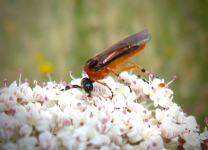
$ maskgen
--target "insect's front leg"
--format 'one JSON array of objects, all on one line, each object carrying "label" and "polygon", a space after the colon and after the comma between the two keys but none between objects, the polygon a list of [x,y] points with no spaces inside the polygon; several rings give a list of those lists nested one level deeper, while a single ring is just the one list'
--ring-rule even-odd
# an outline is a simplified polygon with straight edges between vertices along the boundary
[{"label": "insect's front leg", "polygon": [[114,95],[113,96],[113,91],[112,90],[106,83],[96,80],[90,79],[105,86],[111,91],[112,96],[111,100],[112,99]]}]

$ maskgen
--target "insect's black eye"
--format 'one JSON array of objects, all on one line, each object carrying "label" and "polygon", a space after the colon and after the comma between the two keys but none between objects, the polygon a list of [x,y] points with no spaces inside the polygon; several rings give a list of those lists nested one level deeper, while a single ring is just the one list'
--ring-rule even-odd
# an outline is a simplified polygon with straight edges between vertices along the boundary
[{"label": "insect's black eye", "polygon": [[89,69],[94,69],[97,64],[97,60],[91,60],[89,63]]},{"label": "insect's black eye", "polygon": [[92,81],[88,78],[83,78],[81,82],[82,87],[84,88],[85,92],[90,93],[92,92],[93,88],[93,83],[92,85],[93,81]]}]

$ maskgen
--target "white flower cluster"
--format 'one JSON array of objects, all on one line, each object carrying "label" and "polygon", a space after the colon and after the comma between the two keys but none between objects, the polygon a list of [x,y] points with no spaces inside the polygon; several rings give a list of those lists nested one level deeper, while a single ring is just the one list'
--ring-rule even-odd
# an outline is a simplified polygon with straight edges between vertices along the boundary
[{"label": "white flower cluster", "polygon": [[[164,82],[164,80],[150,78],[148,83],[134,75],[130,75],[126,72],[122,72],[119,78],[125,82],[116,82],[111,76],[103,80],[112,90],[115,96],[111,99],[111,92],[107,87],[95,82],[93,85],[94,89],[90,98],[82,89],[77,88],[73,88],[69,90],[62,91],[65,87],[64,83],[49,82],[42,87],[38,86],[35,80],[35,87],[31,89],[27,81],[18,86],[15,80],[11,85],[0,90],[0,149],[11,150],[60,150],[64,149],[75,150],[83,150],[87,149],[92,150],[98,149],[105,150],[162,150],[176,148],[181,150],[186,149],[190,149],[203,150],[207,149],[208,141],[208,132],[206,127],[204,133],[198,134],[199,126],[196,122],[195,117],[187,115],[176,103],[172,102],[173,98],[173,93]],[[80,85],[81,79],[74,79],[70,85]]]}]

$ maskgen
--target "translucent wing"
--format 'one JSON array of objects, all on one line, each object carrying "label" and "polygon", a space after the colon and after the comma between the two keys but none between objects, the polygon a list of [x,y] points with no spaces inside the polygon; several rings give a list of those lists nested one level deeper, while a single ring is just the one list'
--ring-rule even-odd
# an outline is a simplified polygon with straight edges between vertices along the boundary
[{"label": "translucent wing", "polygon": [[108,64],[117,58],[118,58],[124,55],[129,53],[129,52],[133,50],[132,47],[137,46],[137,48],[144,45],[145,44],[151,39],[152,35],[151,33],[148,33],[148,29],[147,29],[145,30],[144,30],[131,36],[124,39],[120,41],[114,45],[110,47],[95,57],[98,61],[96,67],[98,68],[104,66]]}]

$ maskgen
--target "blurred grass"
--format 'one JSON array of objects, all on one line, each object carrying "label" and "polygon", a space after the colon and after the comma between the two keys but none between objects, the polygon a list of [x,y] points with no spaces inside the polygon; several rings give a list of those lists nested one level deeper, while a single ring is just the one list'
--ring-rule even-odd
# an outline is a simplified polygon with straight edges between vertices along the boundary
[{"label": "blurred grass", "polygon": [[208,0],[194,1],[167,0],[155,1],[148,0],[144,1],[140,0],[126,1],[122,0],[118,1],[103,0],[99,1],[95,0],[88,1],[80,0],[44,1],[35,1],[21,0],[19,1],[5,0],[0,1],[0,66],[1,70],[0,75],[0,87],[4,86],[3,81],[4,77],[8,79],[8,85],[14,80],[18,79],[18,70],[23,68],[23,78],[30,78],[30,85],[35,78],[40,84],[44,81],[47,81],[46,72],[50,72],[53,80],[57,81],[62,77],[68,82],[71,80],[68,74],[68,70],[73,70],[73,77],[80,77],[86,61],[97,53],[101,52],[113,44],[126,37],[147,28],[154,36],[148,44],[146,49],[131,60],[140,65],[148,70],[152,70],[156,75],[168,82],[177,74],[178,79],[169,86],[174,92],[174,101],[179,104],[188,115],[195,115],[202,131],[205,125],[204,120],[208,115],[208,108],[207,104],[208,96],[208,58],[208,41]]}]

